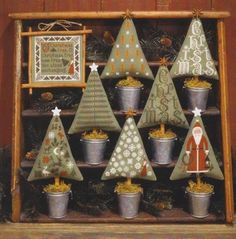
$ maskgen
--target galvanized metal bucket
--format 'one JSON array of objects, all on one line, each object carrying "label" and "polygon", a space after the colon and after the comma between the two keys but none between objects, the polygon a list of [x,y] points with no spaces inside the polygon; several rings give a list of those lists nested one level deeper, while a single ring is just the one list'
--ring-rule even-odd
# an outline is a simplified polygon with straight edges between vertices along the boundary
[{"label": "galvanized metal bucket", "polygon": [[66,192],[48,192],[46,193],[47,197],[49,213],[49,217],[57,219],[65,217],[67,213],[68,202],[69,200],[69,194],[72,192],[70,191]]},{"label": "galvanized metal bucket", "polygon": [[169,164],[172,162],[173,154],[173,150],[175,145],[175,141],[178,139],[176,137],[170,138],[157,138],[149,137],[149,138],[151,141],[152,157],[152,161],[158,164],[164,165]]},{"label": "galvanized metal bucket", "polygon": [[102,163],[104,159],[104,155],[107,141],[110,141],[107,139],[85,139],[81,138],[82,146],[83,153],[85,162],[91,165],[96,165]]},{"label": "galvanized metal bucket", "polygon": [[120,216],[126,219],[130,219],[134,218],[138,215],[140,200],[141,196],[141,192],[136,192],[138,193],[118,193],[118,198],[119,210]]},{"label": "galvanized metal bucket", "polygon": [[137,110],[139,107],[141,93],[142,87],[122,87],[118,86],[116,87],[115,87],[118,100],[119,109],[122,110],[127,111],[131,109],[133,110]]},{"label": "galvanized metal bucket", "polygon": [[192,216],[198,218],[204,218],[208,216],[209,215],[208,211],[210,204],[210,200],[213,193],[214,192],[204,193],[191,192],[187,190],[186,191],[188,198],[189,210]]},{"label": "galvanized metal bucket", "polygon": [[187,106],[188,110],[191,111],[195,109],[195,107],[204,111],[206,110],[207,102],[210,88],[190,88],[186,87],[187,99],[188,99]]}]

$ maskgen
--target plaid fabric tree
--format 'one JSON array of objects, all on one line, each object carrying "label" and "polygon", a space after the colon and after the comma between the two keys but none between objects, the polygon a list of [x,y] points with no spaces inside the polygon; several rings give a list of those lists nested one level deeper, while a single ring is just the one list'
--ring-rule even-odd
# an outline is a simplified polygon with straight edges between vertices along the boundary
[{"label": "plaid fabric tree", "polygon": [[170,72],[172,78],[176,77],[185,76],[205,76],[214,79],[218,79],[218,74],[208,46],[203,28],[201,20],[196,16],[192,21],[188,30],[186,37],[180,50],[178,56],[173,65]]},{"label": "plaid fabric tree", "polygon": [[146,59],[140,45],[135,27],[132,19],[127,17],[124,21],[122,25],[113,47],[108,61],[102,73],[101,77],[102,79],[119,78],[127,76],[139,77],[149,79],[154,79],[152,72],[149,67]]},{"label": "plaid fabric tree", "polygon": [[110,131],[120,131],[121,129],[114,115],[109,102],[101,81],[97,71],[97,65],[93,63],[90,67],[91,71],[87,82],[87,86],[84,92],[78,108],[74,119],[68,133],[71,134],[80,132],[94,128]]},{"label": "plaid fabric tree", "polygon": [[50,178],[55,177],[53,178],[58,178],[62,177],[76,180],[80,181],[84,180],[74,160],[67,138],[64,129],[63,125],[60,118],[60,110],[56,107],[53,111],[53,116],[49,125],[44,139],[38,155],[28,178],[28,181],[31,181],[41,179]]},{"label": "plaid fabric tree", "polygon": [[198,174],[203,173],[207,176],[216,179],[223,180],[224,178],[218,163],[215,156],[214,152],[208,137],[205,130],[201,116],[201,110],[196,108],[193,112],[195,114],[191,123],[189,131],[187,135],[183,146],[176,165],[171,175],[170,180],[176,180],[189,177],[193,173]]},{"label": "plaid fabric tree", "polygon": [[180,127],[187,128],[189,127],[189,125],[184,114],[181,106],[176,92],[175,87],[170,76],[168,68],[164,65],[160,66],[158,71],[150,93],[141,117],[138,123],[138,128],[148,127],[155,126],[158,124],[167,124]]},{"label": "plaid fabric tree", "polygon": [[141,137],[138,131],[137,127],[133,118],[129,117],[126,121],[124,125],[121,133],[117,143],[107,166],[102,176],[102,180],[105,180],[119,177],[134,178],[140,178],[153,181],[156,180],[156,177],[146,154]]}]

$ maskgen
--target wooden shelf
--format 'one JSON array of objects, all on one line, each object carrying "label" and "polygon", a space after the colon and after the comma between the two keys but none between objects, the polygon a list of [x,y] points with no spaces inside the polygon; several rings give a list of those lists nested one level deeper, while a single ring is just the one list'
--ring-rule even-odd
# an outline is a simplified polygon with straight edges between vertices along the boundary
[{"label": "wooden shelf", "polygon": [[[31,109],[27,109],[22,111],[22,117],[48,117],[52,116],[52,113],[50,112],[42,112],[35,110]],[[215,116],[220,115],[220,110],[216,107],[209,107],[206,111],[201,114],[204,116]],[[63,117],[74,116],[76,111],[75,109],[65,109],[63,110],[62,110],[60,115]],[[114,110],[114,114],[118,116],[120,115],[124,115],[124,112],[122,111]],[[183,110],[186,115],[192,115],[193,113],[187,110]],[[138,110],[137,113],[138,116],[142,114],[142,110]]]},{"label": "wooden shelf", "polygon": [[[40,214],[38,218],[33,221],[34,222],[47,223],[53,223],[58,222],[65,223],[178,223],[217,223],[225,221],[223,216],[218,216],[211,214],[207,217],[202,219],[198,219],[193,217],[188,213],[184,211],[180,208],[174,208],[170,210],[164,210],[160,212],[160,216],[158,217],[153,216],[145,212],[140,212],[136,218],[132,219],[126,219],[122,218],[116,213],[109,211],[104,212],[101,216],[93,216],[74,211],[68,210],[67,216],[62,219],[51,219],[46,215]],[[26,218],[23,213],[21,216],[21,222],[31,222],[33,220]]]},{"label": "wooden shelf", "polygon": [[[78,167],[81,168],[105,168],[107,166],[108,160],[106,160],[101,163],[102,164],[91,165],[86,163],[82,161],[76,161]],[[157,164],[152,161],[151,162],[152,167],[155,168],[174,168],[175,165],[177,161],[177,159],[174,159],[172,162],[172,163],[165,165],[161,165]],[[35,161],[33,159],[32,161],[26,160],[22,160],[21,163],[21,167],[24,168],[32,168]]]}]

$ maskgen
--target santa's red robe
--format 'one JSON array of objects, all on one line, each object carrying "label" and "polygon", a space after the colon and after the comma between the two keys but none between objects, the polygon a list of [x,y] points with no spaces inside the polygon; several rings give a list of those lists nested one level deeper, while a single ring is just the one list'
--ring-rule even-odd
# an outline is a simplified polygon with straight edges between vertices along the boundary
[{"label": "santa's red robe", "polygon": [[196,143],[193,136],[190,137],[187,142],[186,147],[186,152],[188,151],[190,152],[189,157],[189,159],[187,167],[187,172],[190,173],[195,173],[208,172],[209,170],[208,166],[206,164],[206,160],[208,149],[208,143],[205,136],[203,134],[198,145]]}]

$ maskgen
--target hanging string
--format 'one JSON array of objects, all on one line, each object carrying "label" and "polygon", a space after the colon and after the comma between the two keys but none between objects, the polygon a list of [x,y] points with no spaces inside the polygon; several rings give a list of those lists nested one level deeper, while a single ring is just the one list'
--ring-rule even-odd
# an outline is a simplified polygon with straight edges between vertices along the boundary
[{"label": "hanging string", "polygon": [[56,20],[56,21],[49,23],[44,23],[42,22],[38,24],[38,29],[41,31],[50,31],[53,27],[58,26],[59,26],[66,30],[67,31],[69,31],[68,27],[69,28],[73,26],[77,26],[81,27],[82,25],[81,23],[65,20]]}]

